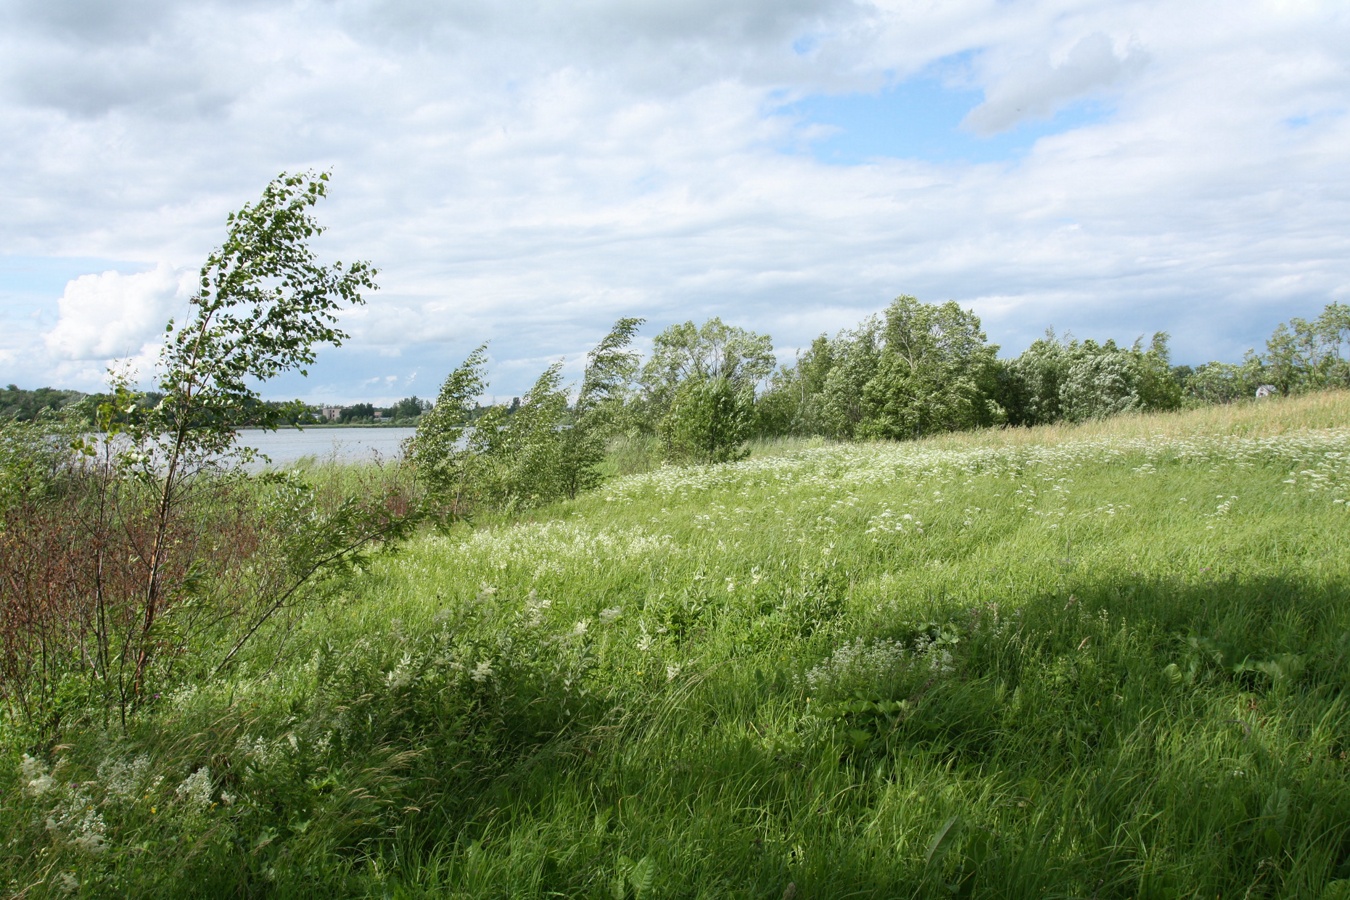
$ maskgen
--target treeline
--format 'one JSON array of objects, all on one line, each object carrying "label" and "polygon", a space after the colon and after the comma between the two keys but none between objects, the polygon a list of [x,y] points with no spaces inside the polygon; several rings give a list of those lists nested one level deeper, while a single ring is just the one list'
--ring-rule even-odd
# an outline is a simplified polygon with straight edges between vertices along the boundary
[{"label": "treeline", "polygon": [[1241,364],[1212,362],[1196,367],[1171,365],[1167,333],[1157,332],[1146,345],[1142,338],[1130,346],[1057,335],[1051,330],[1014,359],[998,359],[998,347],[988,343],[976,316],[952,303],[929,305],[901,296],[885,312],[831,338],[821,335],[793,365],[780,368],[755,400],[756,436],[821,435],[836,438],[914,438],[941,432],[994,425],[1025,426],[1087,421],[1131,411],[1157,411],[1254,397],[1263,385],[1282,395],[1350,385],[1350,306],[1332,303],[1313,321],[1295,318],[1275,329],[1263,355],[1249,350]]},{"label": "treeline", "polygon": [[82,392],[71,390],[62,390],[45,387],[34,390],[22,390],[14,384],[9,384],[0,394],[0,420],[11,420],[24,422],[33,421],[45,413],[54,413],[79,402],[87,396]]},{"label": "treeline", "polygon": [[328,415],[323,407],[308,407],[311,422],[320,423],[331,421],[343,424],[371,424],[377,422],[384,422],[413,425],[418,417],[432,406],[431,402],[412,396],[401,400],[389,407],[377,407],[370,403],[358,403],[340,408],[336,415]]},{"label": "treeline", "polygon": [[[431,408],[432,403],[412,395],[386,407],[377,407],[369,402],[336,408],[306,403],[298,399],[283,401],[243,398],[233,414],[238,420],[228,423],[236,427],[305,426],[336,422],[342,424],[370,424],[376,422],[413,425],[422,412]],[[60,413],[65,420],[81,423],[92,428],[98,427],[100,411],[116,399],[110,392],[89,393],[45,387],[28,391],[11,384],[0,394],[0,420],[31,422],[42,416]],[[119,410],[119,420],[125,422],[154,410],[166,397],[163,392],[152,390],[137,394],[126,408]],[[480,406],[475,416],[486,414],[490,406]],[[335,415],[326,414],[329,409],[336,409]]]},{"label": "treeline", "polygon": [[1241,364],[1213,362],[1196,367],[1172,366],[1166,332],[1128,346],[1048,333],[1015,358],[1001,360],[974,313],[951,302],[934,305],[901,295],[881,313],[833,336],[821,335],[790,365],[777,365],[771,337],[713,320],[671,326],[655,337],[651,357],[644,362],[628,346],[642,320],[622,319],[590,357],[576,400],[571,403],[554,364],[517,404],[483,410],[474,400],[487,390],[483,346],[448,378],[432,411],[424,416],[408,452],[419,470],[457,510],[483,502],[499,505],[540,503],[571,496],[594,482],[606,440],[619,436],[648,439],[665,461],[711,463],[740,459],[750,438],[819,436],[839,440],[906,440],[946,432],[993,426],[1018,427],[1093,420],[1128,412],[1160,411],[1254,397],[1259,389],[1286,394],[1350,385],[1350,306],[1333,303],[1315,320],[1294,319],[1276,328],[1263,355],[1250,350]]}]

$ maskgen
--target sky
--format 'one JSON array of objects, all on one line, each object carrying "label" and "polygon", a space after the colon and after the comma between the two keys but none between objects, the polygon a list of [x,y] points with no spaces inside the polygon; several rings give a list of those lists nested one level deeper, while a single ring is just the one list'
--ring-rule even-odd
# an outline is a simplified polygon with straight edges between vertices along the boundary
[{"label": "sky", "polygon": [[323,259],[373,262],[381,289],[339,319],[350,339],[320,352],[317,366],[260,386],[263,396],[336,404],[434,396],[444,377],[480,343],[489,341],[491,400],[522,394],[548,364],[564,359],[567,377],[578,379],[587,353],[621,315],[645,317],[640,346],[671,324],[713,317],[769,336],[786,364],[817,335],[852,327],[902,294],[973,309],[1003,357],[1015,356],[1047,330],[1127,343],[1166,330],[1176,364],[1239,359],[1291,316],[1313,317],[1330,302],[1350,302],[1350,3],[1330,0],[433,0],[0,0],[0,383],[99,390],[111,365],[130,366],[150,381],[167,319],[184,319],[198,268],[225,236],[225,220],[282,171],[331,171],[330,195],[315,211],[328,230],[313,246]]}]

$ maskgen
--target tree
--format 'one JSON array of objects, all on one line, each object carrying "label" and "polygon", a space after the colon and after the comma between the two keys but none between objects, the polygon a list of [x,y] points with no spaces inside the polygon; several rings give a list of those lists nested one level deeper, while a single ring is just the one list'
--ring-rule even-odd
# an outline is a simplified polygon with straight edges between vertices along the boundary
[{"label": "tree", "polygon": [[1253,397],[1257,388],[1266,381],[1265,368],[1259,357],[1249,349],[1242,364],[1236,364],[1213,361],[1195,367],[1184,380],[1183,389],[1184,395],[1192,401],[1207,404],[1229,403]]},{"label": "tree", "polygon": [[1072,345],[1068,352],[1068,364],[1060,390],[1060,408],[1063,419],[1076,423],[1105,418],[1141,407],[1136,371],[1128,352],[1120,350],[1111,339],[1102,344],[1089,339]]},{"label": "tree", "polygon": [[1005,367],[1006,381],[999,389],[1011,424],[1028,426],[1048,424],[1064,420],[1076,422],[1102,418],[1129,410],[1174,410],[1181,406],[1182,387],[1170,363],[1169,336],[1163,331],[1154,334],[1147,350],[1139,338],[1130,349],[1118,347],[1111,339],[1101,344],[1090,339],[1080,342],[1068,335],[1058,339],[1052,329]]},{"label": "tree", "polygon": [[1149,411],[1172,411],[1180,408],[1182,400],[1182,386],[1174,374],[1171,366],[1169,344],[1170,336],[1165,332],[1155,332],[1146,351],[1142,346],[1142,338],[1136,341],[1130,352],[1135,368],[1136,388],[1141,409]]},{"label": "tree", "polygon": [[1271,381],[1281,392],[1286,394],[1337,386],[1350,386],[1350,304],[1331,303],[1311,322],[1298,317],[1278,326],[1267,343],[1266,365]]},{"label": "tree", "polygon": [[396,419],[412,419],[418,417],[429,405],[415,396],[399,400],[390,410],[392,417]]},{"label": "tree", "polygon": [[[259,201],[227,216],[227,240],[202,265],[196,292],[189,300],[193,315],[181,328],[171,321],[159,360],[161,402],[128,418],[139,398],[126,372],[112,376],[112,398],[100,408],[101,425],[111,434],[124,434],[132,449],[114,457],[117,467],[133,471],[140,483],[153,486],[156,495],[138,554],[143,563],[135,625],[122,634],[122,647],[108,647],[106,634],[94,665],[116,684],[122,711],[140,698],[145,677],[158,646],[157,627],[168,606],[183,595],[166,582],[176,526],[198,499],[208,499],[221,482],[210,477],[230,468],[235,458],[235,423],[251,416],[265,427],[276,427],[284,411],[261,402],[252,385],[293,369],[305,375],[319,344],[340,345],[347,335],[335,326],[340,309],[364,303],[362,291],[375,289],[375,270],[368,262],[320,264],[307,243],[324,231],[308,210],[327,194],[328,173],[283,174],[268,185]],[[255,620],[241,623],[247,638],[280,607],[268,602]],[[303,580],[326,564],[317,558]],[[99,621],[107,621],[108,609],[99,608]],[[112,598],[98,597],[100,607]]]},{"label": "tree", "polygon": [[864,411],[857,430],[859,437],[915,438],[930,434],[994,424],[1002,419],[1002,410],[990,401],[995,373],[997,347],[987,343],[977,316],[950,301],[941,305],[924,304],[910,296],[900,296],[885,310],[883,345],[875,375],[863,386],[862,396]]},{"label": "tree", "polygon": [[1011,382],[1007,389],[1005,406],[1008,410],[1011,425],[1034,426],[1057,422],[1062,418],[1060,392],[1069,370],[1071,348],[1077,345],[1068,334],[1062,339],[1058,338],[1053,329],[1047,329],[1044,337],[1034,342],[1020,355],[1006,365]]},{"label": "tree", "polygon": [[819,396],[820,418],[825,434],[834,438],[851,439],[856,436],[859,425],[867,414],[863,401],[865,387],[876,376],[882,353],[882,324],[878,316],[869,316],[854,330],[841,332],[830,344],[831,365],[828,370]]},{"label": "tree", "polygon": [[570,498],[595,486],[601,481],[598,466],[603,460],[607,440],[623,428],[630,384],[638,369],[639,357],[630,347],[633,338],[644,319],[625,317],[618,320],[607,335],[588,356],[586,370],[573,412],[571,426],[560,433],[561,446],[560,473],[562,492]]},{"label": "tree", "polygon": [[669,412],[662,422],[662,435],[665,440],[670,458],[710,464],[738,460],[748,455],[748,450],[743,446],[749,434],[752,421],[754,401],[750,388],[737,386],[726,376],[706,377],[696,376],[681,382]]},{"label": "tree", "polygon": [[717,317],[697,326],[691,321],[669,327],[654,339],[652,356],[641,370],[640,381],[648,426],[660,430],[662,421],[668,413],[680,387],[687,382],[724,379],[738,391],[752,390],[773,372],[776,362],[770,337],[725,324]]},{"label": "tree", "polygon": [[371,403],[358,403],[347,407],[343,407],[339,415],[339,422],[343,423],[372,421],[375,414],[375,409]]},{"label": "tree", "polygon": [[768,388],[756,398],[753,434],[759,437],[773,437],[787,434],[806,435],[826,433],[824,393],[827,380],[836,363],[837,343],[822,333],[804,352],[799,353],[793,366],[781,366],[772,376]]},{"label": "tree", "polygon": [[[433,498],[447,504],[442,516],[453,517],[461,513],[465,507],[474,455],[466,439],[466,429],[478,415],[477,398],[485,392],[486,343],[473,350],[463,363],[447,376],[431,409],[420,416],[415,435],[404,444],[405,454]],[[481,432],[485,426],[480,420],[476,428]]]},{"label": "tree", "polygon": [[486,464],[482,486],[490,499],[502,506],[535,506],[558,499],[565,493],[562,475],[563,440],[562,435],[567,409],[567,398],[561,384],[561,362],[549,366],[502,424],[487,417],[477,425],[484,438],[478,446]]}]

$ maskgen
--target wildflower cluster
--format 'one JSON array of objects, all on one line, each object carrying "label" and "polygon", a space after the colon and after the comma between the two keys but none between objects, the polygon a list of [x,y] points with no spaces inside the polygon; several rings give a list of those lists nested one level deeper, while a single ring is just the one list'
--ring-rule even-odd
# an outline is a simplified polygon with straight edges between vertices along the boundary
[{"label": "wildflower cluster", "polygon": [[859,693],[869,694],[883,693],[910,674],[925,678],[949,675],[956,670],[956,661],[951,650],[959,640],[952,633],[939,630],[936,634],[923,630],[910,641],[857,638],[836,648],[830,656],[806,672],[802,679],[810,696],[824,698],[844,697]]}]

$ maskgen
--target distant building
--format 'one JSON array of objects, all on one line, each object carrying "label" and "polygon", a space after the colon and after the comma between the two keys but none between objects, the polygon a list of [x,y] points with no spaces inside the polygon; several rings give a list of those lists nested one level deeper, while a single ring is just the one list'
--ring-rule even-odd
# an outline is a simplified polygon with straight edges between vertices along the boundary
[{"label": "distant building", "polygon": [[329,421],[336,421],[340,418],[342,407],[338,406],[323,406],[321,409],[321,415],[324,420]]}]

